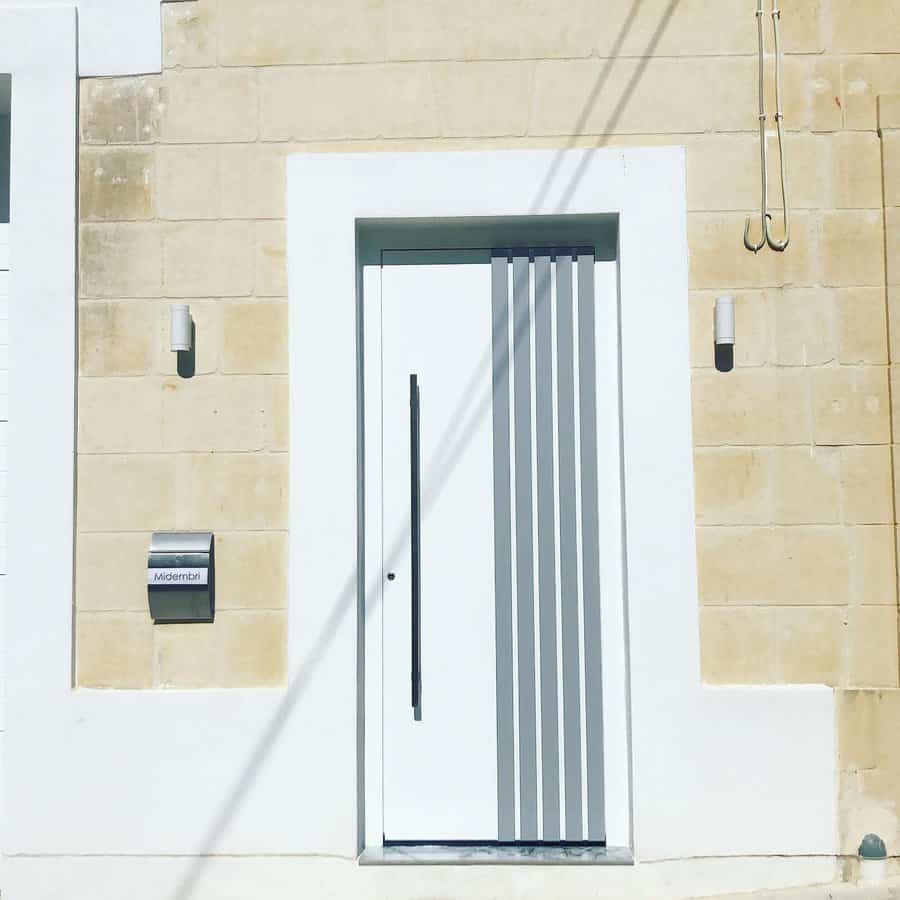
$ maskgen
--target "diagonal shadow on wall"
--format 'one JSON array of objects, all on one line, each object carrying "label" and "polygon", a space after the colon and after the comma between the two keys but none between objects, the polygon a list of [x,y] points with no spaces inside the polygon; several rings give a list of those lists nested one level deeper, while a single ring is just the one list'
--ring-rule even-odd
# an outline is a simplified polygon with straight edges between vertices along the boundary
[{"label": "diagonal shadow on wall", "polygon": [[[229,825],[253,787],[271,749],[276,743],[308,687],[311,676],[329,650],[339,626],[358,606],[360,592],[358,571],[350,573],[313,646],[287,688],[278,709],[259,738],[244,768],[203,840],[193,862],[175,890],[172,900],[190,900]],[[432,508],[480,421],[490,412],[491,391],[475,396],[469,389],[453,417],[455,424],[439,443],[441,450],[427,464],[423,483],[435,486],[422,500],[423,517]],[[571,149],[582,135],[592,110],[607,84],[644,0],[634,0],[611,51],[587,97],[567,145],[559,151],[540,185],[531,205],[532,213],[540,210],[558,178],[566,150]],[[596,149],[605,146],[615,130],[681,0],[670,0],[633,73],[597,138]],[[591,160],[588,153],[568,181],[560,190],[556,213],[564,213]],[[386,570],[396,563],[409,536],[408,526],[385,547],[384,564]],[[487,354],[471,376],[470,385],[482,382],[485,369],[493,364]],[[364,597],[377,595],[379,574],[366,585]],[[517,332],[512,339],[517,343],[524,336]],[[506,359],[497,360],[498,366],[506,366]]]}]

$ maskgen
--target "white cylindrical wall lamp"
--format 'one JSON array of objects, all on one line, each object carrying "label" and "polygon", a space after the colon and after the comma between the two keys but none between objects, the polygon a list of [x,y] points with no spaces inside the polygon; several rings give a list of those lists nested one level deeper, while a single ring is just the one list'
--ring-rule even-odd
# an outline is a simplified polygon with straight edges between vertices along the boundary
[{"label": "white cylindrical wall lamp", "polygon": [[170,314],[170,348],[172,352],[190,352],[192,345],[192,325],[190,311],[190,306],[177,304],[171,307]]},{"label": "white cylindrical wall lamp", "polygon": [[714,322],[715,364],[717,371],[728,372],[733,369],[734,361],[735,326],[734,298],[730,296],[717,297],[715,304]]}]

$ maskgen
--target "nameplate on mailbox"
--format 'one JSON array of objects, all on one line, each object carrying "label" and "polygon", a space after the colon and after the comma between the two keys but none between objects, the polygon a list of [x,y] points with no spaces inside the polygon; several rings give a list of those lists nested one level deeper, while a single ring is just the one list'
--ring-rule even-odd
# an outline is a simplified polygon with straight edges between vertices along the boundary
[{"label": "nameplate on mailbox", "polygon": [[147,569],[148,585],[153,586],[204,586],[208,584],[208,568],[202,567],[190,567],[162,568],[151,568]]}]

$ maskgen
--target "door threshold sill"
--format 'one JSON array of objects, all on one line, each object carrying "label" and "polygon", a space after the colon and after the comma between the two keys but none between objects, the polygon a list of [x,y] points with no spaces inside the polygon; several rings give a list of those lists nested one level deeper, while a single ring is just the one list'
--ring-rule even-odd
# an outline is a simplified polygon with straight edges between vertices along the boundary
[{"label": "door threshold sill", "polygon": [[590,865],[634,865],[633,853],[630,848],[612,847],[538,846],[513,846],[477,845],[465,846],[436,844],[430,845],[373,847],[365,849],[360,855],[358,861],[360,865]]}]

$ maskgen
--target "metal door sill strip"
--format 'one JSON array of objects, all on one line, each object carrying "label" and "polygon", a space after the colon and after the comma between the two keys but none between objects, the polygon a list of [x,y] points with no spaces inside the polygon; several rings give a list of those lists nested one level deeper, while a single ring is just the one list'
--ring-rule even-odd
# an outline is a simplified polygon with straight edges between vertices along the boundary
[{"label": "metal door sill strip", "polygon": [[634,865],[633,853],[630,848],[562,846],[433,845],[369,847],[360,854],[358,861],[360,865],[608,865]]}]

